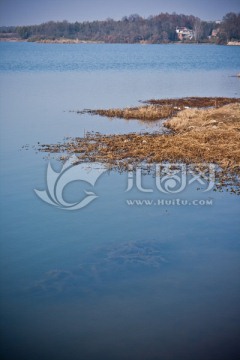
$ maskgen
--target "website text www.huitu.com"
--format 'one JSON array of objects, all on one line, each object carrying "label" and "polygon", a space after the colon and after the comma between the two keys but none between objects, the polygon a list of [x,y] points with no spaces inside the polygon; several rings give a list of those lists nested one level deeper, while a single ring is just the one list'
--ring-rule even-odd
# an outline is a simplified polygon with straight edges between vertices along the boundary
[{"label": "website text www.huitu.com", "polygon": [[158,199],[154,200],[150,199],[127,199],[125,203],[129,206],[212,206],[213,204],[213,199],[196,199],[192,200],[182,199],[176,198],[178,199]]}]

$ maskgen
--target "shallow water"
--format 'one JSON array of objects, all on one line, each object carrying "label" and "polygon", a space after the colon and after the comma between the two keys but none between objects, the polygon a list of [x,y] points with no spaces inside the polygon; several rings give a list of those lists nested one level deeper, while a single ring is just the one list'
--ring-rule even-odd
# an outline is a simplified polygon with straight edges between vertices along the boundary
[{"label": "shallow water", "polygon": [[[239,47],[152,45],[48,45],[24,43],[8,44],[0,43],[1,99],[0,110],[1,126],[1,318],[3,355],[5,359],[158,359],[237,359],[239,354],[239,227],[239,198],[227,193],[202,192],[197,181],[176,195],[164,194],[155,188],[153,176],[143,176],[143,188],[153,189],[153,193],[141,192],[135,187],[127,193],[127,173],[107,172],[100,177],[94,189],[99,197],[83,209],[76,211],[65,211],[46,204],[37,197],[32,189],[46,189],[47,161],[31,147],[38,143],[55,143],[67,136],[83,136],[86,131],[98,131],[111,134],[138,131],[154,131],[159,129],[158,124],[150,125],[139,122],[80,115],[68,111],[89,108],[100,108],[134,106],[142,99],[189,96],[240,96],[240,80],[231,76],[240,71]],[[212,200],[212,206],[128,205],[126,200],[159,200],[172,198]],[[65,196],[73,202],[82,196],[84,190],[92,190],[91,186],[74,182],[66,188]],[[60,170],[62,164],[52,159],[53,168]],[[28,150],[22,149],[24,144],[29,144]]]}]

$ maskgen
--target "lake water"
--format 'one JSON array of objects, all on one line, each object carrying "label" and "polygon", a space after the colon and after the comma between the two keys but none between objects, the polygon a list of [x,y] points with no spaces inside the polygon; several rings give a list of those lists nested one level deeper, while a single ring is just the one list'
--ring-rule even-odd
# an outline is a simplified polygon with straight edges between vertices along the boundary
[{"label": "lake water", "polygon": [[[110,134],[159,130],[159,124],[145,124],[136,120],[130,121],[78,114],[68,111],[75,110],[133,106],[138,105],[138,101],[154,98],[193,96],[219,96],[240,97],[240,79],[231,76],[240,71],[240,47],[181,45],[94,45],[86,44],[72,45],[13,43],[0,43],[1,184],[1,346],[4,359],[113,360],[133,359],[144,360],[239,359],[240,245],[239,198],[226,192],[202,192],[197,182],[187,186],[182,192],[174,195],[161,193],[156,187],[151,174],[142,178],[144,189],[154,189],[151,193],[141,192],[135,187],[126,193],[128,173],[107,172],[100,177],[94,189],[99,196],[85,208],[75,211],[61,210],[40,200],[32,189],[46,190],[46,174],[48,162],[41,153],[36,153],[33,147],[38,143],[56,143],[69,136],[83,136],[87,130]],[[128,200],[171,200],[178,198],[190,201],[197,200],[213,202],[210,206],[128,205]],[[66,196],[74,202],[90,187],[74,182],[66,187]],[[52,158],[52,167],[60,172],[62,164]],[[21,147],[28,144],[27,150]]]}]

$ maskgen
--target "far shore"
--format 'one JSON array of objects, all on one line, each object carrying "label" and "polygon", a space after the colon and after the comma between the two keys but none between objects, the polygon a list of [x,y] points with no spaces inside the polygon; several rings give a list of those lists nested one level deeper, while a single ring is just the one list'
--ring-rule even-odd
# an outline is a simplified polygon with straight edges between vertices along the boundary
[{"label": "far shore", "polygon": [[181,45],[211,45],[240,46],[240,41],[231,41],[226,44],[216,44],[213,42],[193,42],[195,41],[188,42],[178,41],[174,42],[162,43],[154,43],[143,41],[135,43],[112,43],[101,41],[88,40],[72,39],[64,38],[54,39],[23,39],[17,38],[11,37],[13,38],[8,38],[0,37],[0,42],[28,42],[32,43],[49,44],[125,44],[132,45],[130,44],[149,45],[168,45],[172,44]]}]

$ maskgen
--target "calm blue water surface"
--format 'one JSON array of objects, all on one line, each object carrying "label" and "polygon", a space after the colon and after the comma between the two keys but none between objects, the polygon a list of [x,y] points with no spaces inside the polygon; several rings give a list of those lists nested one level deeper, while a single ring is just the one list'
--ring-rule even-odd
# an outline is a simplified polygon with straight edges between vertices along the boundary
[{"label": "calm blue water surface", "polygon": [[[135,188],[127,193],[127,173],[108,172],[100,177],[94,189],[99,197],[86,207],[77,211],[60,210],[41,201],[32,189],[46,189],[46,173],[48,161],[34,149],[35,144],[61,142],[65,136],[83,136],[86,131],[114,134],[138,131],[159,131],[160,123],[146,124],[135,120],[129,121],[80,115],[68,111],[89,108],[100,108],[134,106],[143,99],[190,96],[219,96],[240,97],[240,80],[233,76],[240,71],[240,47],[165,45],[70,45],[15,43],[0,43],[1,186],[1,338],[3,359],[114,360],[130,359],[167,360],[212,360],[239,359],[239,303],[240,297],[239,274],[240,255],[239,230],[239,197],[226,193],[196,191],[197,184],[193,184],[177,195],[164,195],[156,189],[152,176],[143,176],[143,187],[153,189],[153,193],[142,193]],[[212,200],[213,206],[129,206],[126,201],[130,199],[153,200],[178,198],[185,199]],[[65,195],[72,201],[78,200],[85,191],[93,188],[76,182],[67,186]],[[60,172],[61,163],[52,158],[52,166]],[[21,147],[28,144],[27,150]]]}]

